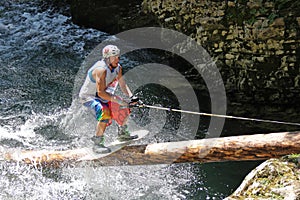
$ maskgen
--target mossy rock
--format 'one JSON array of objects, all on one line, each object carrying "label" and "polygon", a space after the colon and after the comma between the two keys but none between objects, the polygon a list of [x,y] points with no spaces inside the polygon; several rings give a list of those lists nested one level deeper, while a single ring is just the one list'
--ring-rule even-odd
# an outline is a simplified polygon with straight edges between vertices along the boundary
[{"label": "mossy rock", "polygon": [[296,200],[300,199],[300,171],[298,167],[298,163],[299,155],[298,157],[294,155],[293,158],[293,162],[289,162],[287,158],[279,159],[272,159],[268,160],[260,165],[248,174],[240,186],[230,197],[226,198],[227,200],[240,199],[283,199]]}]

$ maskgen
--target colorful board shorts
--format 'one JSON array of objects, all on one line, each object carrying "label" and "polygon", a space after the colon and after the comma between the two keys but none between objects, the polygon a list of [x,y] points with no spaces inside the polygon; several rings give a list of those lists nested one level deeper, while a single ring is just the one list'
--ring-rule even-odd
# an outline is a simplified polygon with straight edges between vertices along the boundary
[{"label": "colorful board shorts", "polygon": [[122,108],[118,103],[112,102],[105,103],[100,101],[99,99],[95,99],[95,100],[84,103],[85,106],[90,108],[94,110],[95,112],[95,116],[97,121],[104,122],[106,122],[108,127],[112,122],[112,120],[115,120],[119,125],[123,125],[128,117],[130,113],[130,109],[128,108]]}]

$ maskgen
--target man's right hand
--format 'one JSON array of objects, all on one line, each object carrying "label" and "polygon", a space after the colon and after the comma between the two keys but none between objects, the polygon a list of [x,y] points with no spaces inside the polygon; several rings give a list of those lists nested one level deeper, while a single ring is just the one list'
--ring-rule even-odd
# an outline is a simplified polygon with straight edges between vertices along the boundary
[{"label": "man's right hand", "polygon": [[127,101],[122,100],[119,102],[117,103],[121,106],[120,107],[124,108],[128,108],[129,107],[129,103],[125,102]]}]

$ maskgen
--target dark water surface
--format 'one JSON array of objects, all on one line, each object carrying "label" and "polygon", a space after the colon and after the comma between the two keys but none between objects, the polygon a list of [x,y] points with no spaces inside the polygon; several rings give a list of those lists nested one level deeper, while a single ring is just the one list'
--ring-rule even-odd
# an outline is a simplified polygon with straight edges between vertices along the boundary
[{"label": "dark water surface", "polygon": [[[0,98],[0,140],[1,148],[32,149],[47,149],[56,150],[76,148],[90,144],[90,137],[94,134],[95,120],[78,103],[76,92],[82,81],[83,76],[80,67],[84,59],[93,48],[102,41],[110,36],[97,30],[81,28],[73,24],[69,16],[65,15],[67,9],[57,10],[46,6],[40,1],[8,1],[0,0],[0,85],[1,89]],[[105,167],[93,168],[88,166],[76,167],[66,167],[59,169],[38,169],[19,163],[0,161],[0,199],[222,199],[231,193],[240,183],[246,174],[258,164],[258,162],[243,162],[204,164],[179,164],[150,166],[120,167]],[[154,90],[148,102],[158,103],[162,93],[156,95]],[[139,122],[147,124],[151,117],[147,116],[143,118],[143,114],[136,111],[135,116],[142,118]],[[136,64],[136,61],[127,58],[123,58],[125,68]],[[116,127],[112,126],[106,135],[114,137]],[[165,132],[172,132],[173,125],[166,123]],[[156,120],[157,126],[151,127],[154,131],[160,123],[159,116]],[[155,140],[159,141],[165,139],[157,136]],[[155,115],[160,116],[161,112]]]}]

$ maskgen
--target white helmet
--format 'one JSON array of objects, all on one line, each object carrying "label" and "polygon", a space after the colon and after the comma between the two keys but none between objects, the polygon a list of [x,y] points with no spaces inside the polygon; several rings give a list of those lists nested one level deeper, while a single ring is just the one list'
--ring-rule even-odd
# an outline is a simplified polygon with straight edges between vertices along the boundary
[{"label": "white helmet", "polygon": [[102,55],[104,59],[108,58],[112,56],[116,56],[120,55],[120,50],[117,46],[113,45],[108,45],[104,47],[102,51]]}]

